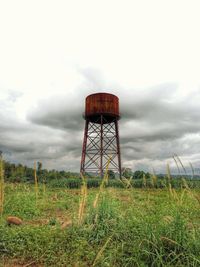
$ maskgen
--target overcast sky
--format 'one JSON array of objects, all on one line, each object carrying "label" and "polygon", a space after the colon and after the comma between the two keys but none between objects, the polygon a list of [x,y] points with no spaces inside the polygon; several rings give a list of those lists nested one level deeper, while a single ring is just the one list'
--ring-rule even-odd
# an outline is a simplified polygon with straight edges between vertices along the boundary
[{"label": "overcast sky", "polygon": [[165,171],[167,162],[174,166],[172,157],[175,153],[180,156],[186,166],[191,162],[196,169],[200,167],[200,39],[200,0],[90,0],[53,0],[12,0],[1,0],[0,5],[0,147],[6,159],[13,162],[19,162],[32,166],[35,160],[42,161],[45,168],[52,168],[79,171],[84,125],[82,115],[86,95],[96,92],[106,92],[115,94],[119,97],[121,114],[120,127],[122,165],[134,169],[154,170],[158,172]]}]

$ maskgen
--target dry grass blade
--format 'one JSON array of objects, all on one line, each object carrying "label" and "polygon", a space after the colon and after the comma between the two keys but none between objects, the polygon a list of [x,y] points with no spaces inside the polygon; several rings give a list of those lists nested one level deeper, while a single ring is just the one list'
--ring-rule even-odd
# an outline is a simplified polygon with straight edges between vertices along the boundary
[{"label": "dry grass blade", "polygon": [[81,200],[79,206],[78,221],[79,226],[83,221],[84,216],[85,212],[87,197],[87,189],[86,185],[83,185],[81,188]]},{"label": "dry grass blade", "polygon": [[181,193],[180,199],[179,202],[182,206],[183,203],[183,199],[185,195],[186,189],[183,189]]},{"label": "dry grass blade", "polygon": [[47,179],[43,178],[43,196],[46,196],[46,180]]},{"label": "dry grass blade", "polygon": [[1,154],[0,155],[0,213],[2,217],[4,206],[4,177],[3,162],[3,158]]},{"label": "dry grass blade", "polygon": [[108,179],[108,170],[111,159],[111,157],[110,157],[107,163],[105,173],[100,186],[99,191],[96,195],[95,199],[93,203],[93,207],[96,208],[98,203],[99,198],[107,181]]},{"label": "dry grass blade", "polygon": [[169,163],[167,163],[167,173],[168,187],[170,194],[171,197],[174,197],[174,194],[172,188],[171,181],[172,179],[170,169]]},{"label": "dry grass blade", "polygon": [[193,179],[195,174],[193,166],[191,162],[189,162],[190,167],[191,167],[192,173],[192,177]]},{"label": "dry grass blade", "polygon": [[161,241],[163,241],[170,244],[171,243],[172,244],[179,245],[177,242],[169,238],[162,236],[160,237]]},{"label": "dry grass blade", "polygon": [[175,156],[173,156],[173,158],[175,162],[176,166],[178,170],[179,175],[180,173],[180,169],[178,165],[178,163]]},{"label": "dry grass blade", "polygon": [[[172,190],[174,197],[175,200],[178,201],[179,204],[181,204],[181,197],[180,199],[175,189],[173,188]],[[184,194],[185,193],[183,193],[182,198]]]},{"label": "dry grass blade", "polygon": [[199,205],[200,205],[200,195],[196,194],[194,196],[196,200],[197,200]]},{"label": "dry grass blade", "polygon": [[200,204],[200,198],[199,193],[195,193],[195,191],[191,190],[188,184],[184,178],[182,178],[182,186],[186,189],[182,190],[186,192],[183,193],[187,192],[193,199],[197,200],[198,204]]},{"label": "dry grass blade", "polygon": [[123,180],[118,178],[117,181],[119,181],[124,187],[125,188],[126,188],[126,184],[122,181]]},{"label": "dry grass blade", "polygon": [[155,171],[153,168],[153,174],[151,176],[151,182],[153,187],[155,187],[157,184],[157,177],[155,173]]},{"label": "dry grass blade", "polygon": [[86,205],[88,192],[87,191],[87,185],[86,180],[82,173],[80,174],[83,182],[83,184],[81,188],[81,200],[79,205],[78,220],[78,224],[80,225],[83,221],[84,216],[85,212]]},{"label": "dry grass blade", "polygon": [[183,187],[187,189],[189,192],[190,190],[190,189],[188,185],[188,184],[184,178],[182,178],[182,183]]},{"label": "dry grass blade", "polygon": [[85,178],[82,172],[80,174],[83,184],[83,185],[87,185],[86,179]]},{"label": "dry grass blade", "polygon": [[38,181],[36,169],[36,162],[34,162],[34,175],[35,189],[35,194],[36,202],[37,204],[38,194]]},{"label": "dry grass blade", "polygon": [[99,251],[96,256],[94,261],[92,265],[92,267],[95,266],[98,261],[102,255],[108,244],[111,240],[113,236],[112,234],[107,240],[103,246]]},{"label": "dry grass blade", "polygon": [[132,181],[132,177],[131,175],[130,179],[128,179],[124,177],[123,178],[122,184],[123,183],[125,188],[128,189],[128,188],[132,188],[131,179]]},{"label": "dry grass blade", "polygon": [[133,177],[132,175],[128,181],[128,186],[127,184],[128,188],[132,188],[132,186],[131,182],[133,178]]},{"label": "dry grass blade", "polygon": [[200,197],[199,193],[195,193],[189,188],[190,189],[186,189],[188,194],[194,199],[197,200],[197,201],[200,206]]},{"label": "dry grass blade", "polygon": [[174,197],[174,195],[172,189],[171,183],[169,183],[168,187],[169,185],[169,189],[170,195],[172,197]]},{"label": "dry grass blade", "polygon": [[143,174],[143,185],[146,189],[147,183],[147,182],[145,174]]},{"label": "dry grass blade", "polygon": [[128,189],[128,188],[132,188],[133,187],[131,183],[133,176],[132,177],[131,175],[129,179],[124,176],[126,172],[127,167],[126,169],[125,167],[122,175],[122,179],[120,179],[124,185],[124,187]]},{"label": "dry grass blade", "polygon": [[187,174],[186,170],[182,162],[176,153],[175,156],[178,160],[181,166],[184,171],[184,172],[187,176]]},{"label": "dry grass blade", "polygon": [[171,179],[171,175],[169,163],[167,163],[167,175],[168,181],[170,184]]}]

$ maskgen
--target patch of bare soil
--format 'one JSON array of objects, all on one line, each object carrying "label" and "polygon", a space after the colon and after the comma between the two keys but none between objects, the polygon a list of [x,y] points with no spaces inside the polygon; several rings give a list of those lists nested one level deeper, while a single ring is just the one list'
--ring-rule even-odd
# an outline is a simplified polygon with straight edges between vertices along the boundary
[{"label": "patch of bare soil", "polygon": [[44,265],[40,263],[36,263],[35,261],[31,261],[31,259],[29,262],[25,262],[21,260],[17,259],[4,259],[3,262],[0,262],[0,266],[5,267],[44,267]]},{"label": "patch of bare soil", "polygon": [[[72,221],[69,215],[64,214],[62,210],[57,209],[55,213],[54,215],[53,213],[53,218],[60,224],[62,229],[64,229],[70,227],[72,225]],[[31,220],[24,222],[25,225],[39,226],[48,225],[50,220],[51,220],[52,216],[52,213],[48,218],[44,218]]]},{"label": "patch of bare soil", "polygon": [[131,197],[127,196],[120,195],[122,196],[118,196],[117,199],[123,202],[131,202],[132,201]]},{"label": "patch of bare soil", "polygon": [[47,225],[49,222],[49,220],[47,219],[37,219],[33,220],[27,221],[24,223],[27,225],[39,226],[43,225]]}]

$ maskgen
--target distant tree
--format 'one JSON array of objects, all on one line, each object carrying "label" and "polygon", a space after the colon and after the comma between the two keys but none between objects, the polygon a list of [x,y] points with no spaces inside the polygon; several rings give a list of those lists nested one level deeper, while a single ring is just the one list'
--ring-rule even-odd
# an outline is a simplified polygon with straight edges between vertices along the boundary
[{"label": "distant tree", "polygon": [[[136,179],[142,179],[144,174],[146,173],[144,171],[140,171],[138,170],[134,172],[133,178]],[[147,178],[147,177],[146,176],[146,178]]]},{"label": "distant tree", "polygon": [[[87,178],[93,178],[93,175],[91,173],[87,172],[85,172],[83,176]],[[72,174],[70,172],[70,177],[72,177]]]},{"label": "distant tree", "polygon": [[66,175],[65,171],[63,170],[58,173],[63,177]]},{"label": "distant tree", "polygon": [[11,176],[12,172],[12,165],[5,161],[4,164],[4,168],[5,178]]},{"label": "distant tree", "polygon": [[37,162],[37,170],[38,174],[41,174],[42,168],[42,162]]},{"label": "distant tree", "polygon": [[111,179],[115,179],[115,174],[113,170],[108,170],[108,178]]},{"label": "distant tree", "polygon": [[149,179],[151,175],[150,174],[148,171],[146,174],[145,172],[146,179]]},{"label": "distant tree", "polygon": [[129,177],[133,176],[133,173],[131,169],[129,168],[123,167],[122,170],[122,176],[126,178],[131,178]]}]

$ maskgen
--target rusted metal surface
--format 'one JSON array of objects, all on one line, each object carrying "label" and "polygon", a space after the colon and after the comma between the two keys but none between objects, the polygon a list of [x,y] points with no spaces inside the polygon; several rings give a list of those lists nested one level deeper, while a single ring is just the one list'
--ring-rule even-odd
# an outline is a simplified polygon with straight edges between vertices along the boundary
[{"label": "rusted metal surface", "polygon": [[110,164],[109,169],[114,171],[116,173],[121,177],[121,165],[120,146],[118,125],[119,115],[119,100],[117,96],[111,94],[105,93],[99,93],[90,95],[86,98],[85,117],[85,127],[83,144],[82,153],[81,166],[80,170],[82,173],[89,172],[94,172],[98,175],[102,177],[104,173],[108,160],[110,160]]},{"label": "rusted metal surface", "polygon": [[118,97],[112,94],[104,93],[98,93],[90,95],[86,98],[85,113],[85,118],[90,118],[94,121],[97,116],[102,115],[110,121],[114,117],[119,119],[120,116],[119,111],[119,101]]}]

